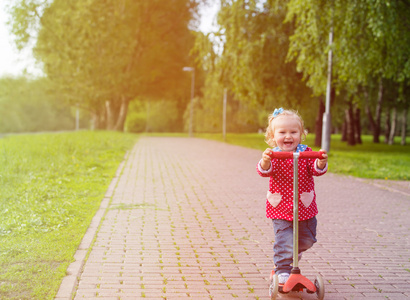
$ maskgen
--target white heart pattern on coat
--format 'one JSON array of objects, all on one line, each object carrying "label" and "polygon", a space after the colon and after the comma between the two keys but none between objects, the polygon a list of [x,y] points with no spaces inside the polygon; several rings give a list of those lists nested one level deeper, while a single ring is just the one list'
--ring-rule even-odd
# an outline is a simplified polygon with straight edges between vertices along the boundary
[{"label": "white heart pattern on coat", "polygon": [[273,194],[269,191],[267,193],[267,198],[269,202],[273,207],[277,207],[281,201],[283,196],[277,193]]},{"label": "white heart pattern on coat", "polygon": [[303,203],[306,208],[308,208],[312,202],[314,198],[314,191],[310,191],[312,192],[306,192],[301,194],[300,199],[302,203]]}]

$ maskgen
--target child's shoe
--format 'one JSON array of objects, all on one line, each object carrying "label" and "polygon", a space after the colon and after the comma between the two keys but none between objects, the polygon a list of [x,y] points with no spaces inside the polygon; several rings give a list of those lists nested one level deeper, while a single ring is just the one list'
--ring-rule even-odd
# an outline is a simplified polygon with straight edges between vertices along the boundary
[{"label": "child's shoe", "polygon": [[286,273],[282,273],[278,275],[278,280],[280,285],[284,285],[288,279],[290,275],[291,274]]}]

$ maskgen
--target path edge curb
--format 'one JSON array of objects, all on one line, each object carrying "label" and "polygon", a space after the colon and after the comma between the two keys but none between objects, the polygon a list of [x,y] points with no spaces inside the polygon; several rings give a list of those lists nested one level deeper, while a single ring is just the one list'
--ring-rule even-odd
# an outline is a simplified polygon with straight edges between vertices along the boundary
[{"label": "path edge curb", "polygon": [[78,284],[78,279],[82,271],[84,265],[86,261],[87,255],[92,245],[101,223],[109,205],[112,197],[113,196],[119,179],[130,154],[130,150],[127,151],[114,176],[102,200],[99,208],[92,219],[89,226],[80,243],[74,255],[74,260],[68,267],[66,271],[67,275],[62,280],[58,291],[54,299],[57,300],[71,300]]}]

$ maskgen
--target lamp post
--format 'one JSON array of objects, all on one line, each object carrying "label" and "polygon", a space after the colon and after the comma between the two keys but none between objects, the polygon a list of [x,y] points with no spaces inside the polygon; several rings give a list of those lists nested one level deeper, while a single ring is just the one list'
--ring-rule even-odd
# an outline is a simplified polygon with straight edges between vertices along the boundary
[{"label": "lamp post", "polygon": [[321,148],[328,152],[330,151],[331,131],[331,115],[330,110],[331,98],[332,78],[333,56],[332,46],[333,44],[333,36],[334,32],[333,25],[333,18],[334,8],[332,5],[332,13],[331,26],[329,34],[329,41],[328,64],[328,73],[326,91],[326,98],[325,113],[323,114],[322,131],[322,135]]},{"label": "lamp post", "polygon": [[195,69],[192,67],[185,67],[184,66],[183,71],[190,72],[192,72],[191,89],[190,107],[189,124],[189,137],[192,137],[193,135],[193,101],[194,97],[195,79]]},{"label": "lamp post", "polygon": [[227,88],[224,89],[223,104],[223,118],[222,125],[223,141],[226,142],[226,120],[227,102]]},{"label": "lamp post", "polygon": [[79,103],[77,103],[76,106],[76,115],[75,130],[78,131],[79,129]]},{"label": "lamp post", "polygon": [[[329,153],[330,147],[331,125],[330,103],[331,101],[331,93],[332,71],[332,50],[330,47],[328,55],[328,76],[327,80],[326,99],[325,113],[323,115],[322,140],[321,147]],[[333,37],[333,28],[332,26],[329,36],[329,46],[332,47]]]}]

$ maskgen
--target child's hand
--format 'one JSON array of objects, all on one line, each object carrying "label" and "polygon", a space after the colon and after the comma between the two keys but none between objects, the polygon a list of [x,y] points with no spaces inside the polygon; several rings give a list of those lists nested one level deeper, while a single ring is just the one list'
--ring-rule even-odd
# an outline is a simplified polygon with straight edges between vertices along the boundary
[{"label": "child's hand", "polygon": [[324,169],[326,165],[328,160],[328,156],[326,151],[322,149],[320,149],[320,152],[324,152],[323,157],[322,159],[318,159],[317,162],[317,167],[320,169]]},{"label": "child's hand", "polygon": [[271,159],[272,149],[268,148],[263,152],[262,157],[261,165],[262,169],[267,170],[270,168],[271,164]]}]

